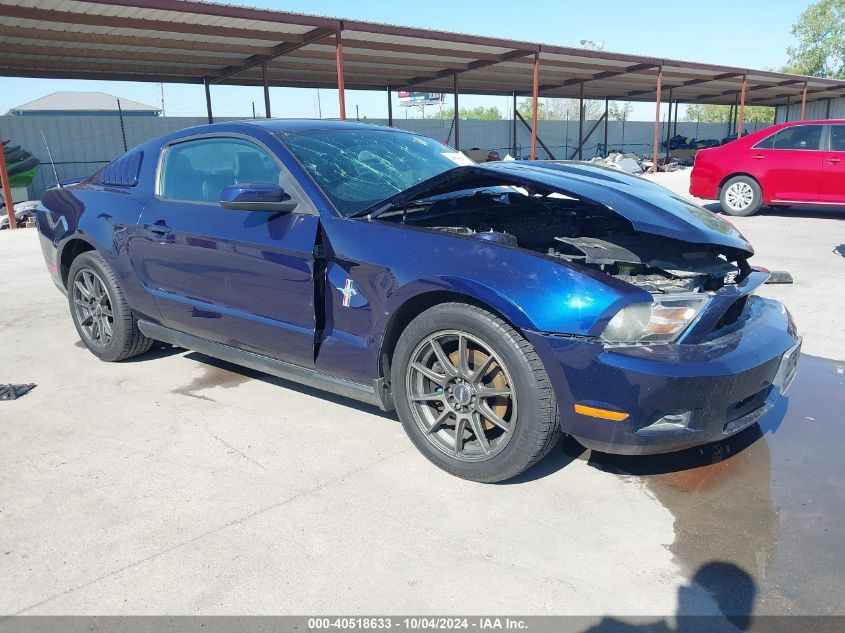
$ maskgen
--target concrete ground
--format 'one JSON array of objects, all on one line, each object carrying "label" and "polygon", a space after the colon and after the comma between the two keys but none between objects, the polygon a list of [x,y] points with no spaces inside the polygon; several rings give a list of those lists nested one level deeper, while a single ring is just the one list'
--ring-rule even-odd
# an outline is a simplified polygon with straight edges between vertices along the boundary
[{"label": "concrete ground", "polygon": [[666,457],[613,459],[566,442],[527,474],[505,485],[482,485],[456,479],[434,468],[410,445],[394,415],[214,361],[198,354],[168,348],[118,365],[100,362],[79,343],[65,300],[48,278],[34,229],[0,232],[0,382],[38,383],[33,392],[0,408],[0,614],[469,614],[592,614],[845,613],[845,532],[842,459],[845,362],[842,310],[845,259],[832,250],[845,242],[845,224],[838,218],[776,214],[736,222],[758,247],[759,263],[793,272],[797,284],[764,290],[788,303],[805,335],[805,355],[789,398],[757,427],[722,443]]}]

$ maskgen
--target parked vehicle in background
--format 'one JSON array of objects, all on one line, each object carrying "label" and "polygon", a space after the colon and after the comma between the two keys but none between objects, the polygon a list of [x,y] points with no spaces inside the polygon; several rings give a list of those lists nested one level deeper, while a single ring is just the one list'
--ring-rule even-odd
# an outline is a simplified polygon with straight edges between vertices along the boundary
[{"label": "parked vehicle in background", "polygon": [[696,197],[719,200],[723,211],[727,214],[737,216],[751,216],[764,205],[777,206],[804,206],[808,205],[845,206],[845,120],[822,120],[783,123],[763,129],[721,146],[702,150],[697,153],[691,177],[690,193]]},{"label": "parked vehicle in background", "polygon": [[617,453],[667,452],[722,439],[750,426],[775,403],[794,376],[801,342],[791,317],[782,304],[753,295],[770,274],[748,265],[754,250],[733,225],[649,181],[616,170],[572,162],[500,161],[476,165],[453,149],[414,133],[350,122],[260,121],[200,126],[153,140],[132,150],[80,184],[48,191],[36,215],[41,244],[52,279],[67,296],[72,320],[82,341],[100,360],[119,361],[145,352],[158,340],[391,409],[395,407],[410,439],[428,459],[451,474],[488,483],[513,477],[545,456],[565,432],[592,448]]},{"label": "parked vehicle in background", "polygon": [[[29,219],[34,217],[38,206],[38,201],[24,201],[13,205],[14,214],[16,221],[16,228],[24,227]],[[5,203],[1,193],[0,196],[0,230],[4,230],[9,228],[9,221]]]}]

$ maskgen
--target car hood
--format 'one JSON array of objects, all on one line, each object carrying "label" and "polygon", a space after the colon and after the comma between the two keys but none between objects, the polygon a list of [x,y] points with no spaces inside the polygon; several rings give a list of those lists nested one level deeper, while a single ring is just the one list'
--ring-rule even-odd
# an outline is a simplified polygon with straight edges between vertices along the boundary
[{"label": "car hood", "polygon": [[478,165],[456,167],[402,191],[381,203],[370,213],[373,218],[394,205],[464,190],[500,186],[520,186],[546,194],[556,193],[601,204],[631,222],[634,230],[687,242],[714,244],[750,256],[754,252],[752,246],[734,226],[713,213],[648,180],[613,169],[578,162],[556,161],[504,161]]}]

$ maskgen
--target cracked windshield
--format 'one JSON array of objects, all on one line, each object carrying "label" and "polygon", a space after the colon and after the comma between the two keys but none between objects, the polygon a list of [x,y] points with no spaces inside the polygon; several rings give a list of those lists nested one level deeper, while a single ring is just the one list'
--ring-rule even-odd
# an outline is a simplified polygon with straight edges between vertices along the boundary
[{"label": "cracked windshield", "polygon": [[411,134],[398,134],[394,131],[346,129],[342,130],[317,130],[280,134],[280,138],[314,179],[341,214],[348,216],[371,206],[401,191],[459,165],[474,164],[466,156],[433,140]]}]

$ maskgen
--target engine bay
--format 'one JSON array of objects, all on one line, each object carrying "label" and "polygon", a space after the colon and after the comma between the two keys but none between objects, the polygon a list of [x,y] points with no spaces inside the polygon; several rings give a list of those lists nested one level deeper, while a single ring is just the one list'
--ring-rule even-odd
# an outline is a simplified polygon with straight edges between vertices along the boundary
[{"label": "engine bay", "polygon": [[749,268],[743,257],[737,257],[733,261],[715,245],[686,242],[634,230],[630,222],[613,211],[599,204],[558,194],[526,196],[520,189],[503,187],[453,195],[410,204],[383,216],[382,219],[456,234],[540,253],[545,256],[595,269],[651,292],[668,294],[713,291],[733,282]]}]

